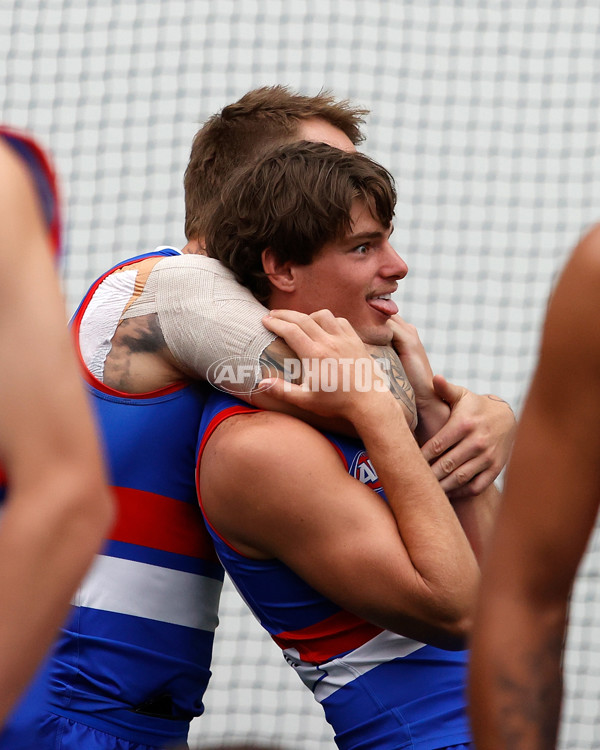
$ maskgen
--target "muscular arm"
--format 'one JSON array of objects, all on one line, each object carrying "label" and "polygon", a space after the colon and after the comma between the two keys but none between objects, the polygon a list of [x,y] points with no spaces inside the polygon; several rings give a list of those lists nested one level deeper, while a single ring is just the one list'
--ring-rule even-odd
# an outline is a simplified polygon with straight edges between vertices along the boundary
[{"label": "muscular arm", "polygon": [[108,528],[112,506],[105,485],[95,434],[66,327],[66,316],[35,194],[21,163],[0,141],[0,346],[0,463],[7,476],[8,493],[0,523],[0,721],[4,719],[49,646],[68,609],[70,599]]},{"label": "muscular arm", "polygon": [[526,401],[506,478],[505,495],[484,576],[473,649],[471,692],[473,721],[478,749],[545,750],[555,746],[562,691],[561,658],[569,595],[576,571],[594,523],[600,501],[600,326],[598,301],[600,297],[600,231],[597,227],[578,245],[564,271],[549,306],[538,366]]},{"label": "muscular arm", "polygon": [[[155,285],[154,314],[147,314],[145,292],[131,304],[128,316],[140,302],[145,313],[122,321],[117,328],[105,366],[104,382],[111,387],[133,393],[147,392],[188,378],[215,379],[215,365],[224,361],[231,366],[239,363],[246,368],[246,375],[218,385],[245,400],[266,409],[285,410],[317,426],[325,426],[318,418],[270,398],[270,394],[253,391],[257,381],[256,373],[282,376],[286,370],[300,371],[295,353],[265,329],[261,321],[267,311],[217,260],[196,255],[185,255],[166,259],[149,258],[139,264],[138,276],[150,275]],[[399,354],[390,347],[374,347],[372,356],[384,359],[391,391],[405,409],[410,424],[416,427],[415,398],[412,381],[419,381],[424,370],[428,371],[427,387],[419,389],[419,421],[417,435],[443,489],[456,495],[457,488],[468,497],[477,494],[491,484],[503,466],[510,446],[514,419],[509,409],[462,389],[461,394],[449,408],[444,390],[437,392],[432,385],[431,369],[415,329],[398,319],[401,330]],[[354,434],[351,426],[337,420],[326,427],[347,434]]]},{"label": "muscular arm", "polygon": [[[262,413],[232,418],[219,427],[210,439],[202,461],[200,479],[205,510],[213,525],[250,557],[278,557],[316,589],[345,608],[382,627],[444,647],[460,647],[468,630],[478,577],[476,560],[453,510],[419,450],[400,407],[389,391],[360,393],[358,399],[340,391],[325,395],[296,391],[289,399],[301,407],[318,402],[318,410],[324,417],[339,416],[350,420],[363,440],[384,487],[389,504],[349,475],[330,443],[314,429],[286,415]],[[363,357],[366,352],[353,332]]]},{"label": "muscular arm", "polygon": [[[401,405],[408,423],[413,431],[416,427],[418,419],[414,392],[398,356],[394,349],[390,346],[367,345],[367,350],[370,356],[381,364],[390,392]],[[240,395],[246,401],[262,408],[290,414],[317,427],[356,437],[356,430],[350,422],[339,419],[325,419],[314,413],[294,407],[293,405],[271,397],[268,390],[264,391],[260,390],[246,396]],[[300,374],[293,378],[290,374],[301,373],[301,366],[296,353],[288,346],[284,340],[278,337],[269,346],[264,349],[260,357],[260,361],[263,377],[281,377],[293,383],[300,383],[302,378]]]}]

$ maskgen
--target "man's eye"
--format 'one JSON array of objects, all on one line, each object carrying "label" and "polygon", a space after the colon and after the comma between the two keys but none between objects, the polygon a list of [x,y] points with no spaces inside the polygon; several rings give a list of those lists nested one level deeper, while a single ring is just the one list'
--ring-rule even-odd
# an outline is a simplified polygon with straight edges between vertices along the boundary
[{"label": "man's eye", "polygon": [[369,245],[363,244],[354,248],[354,252],[363,255],[367,253],[369,249]]}]

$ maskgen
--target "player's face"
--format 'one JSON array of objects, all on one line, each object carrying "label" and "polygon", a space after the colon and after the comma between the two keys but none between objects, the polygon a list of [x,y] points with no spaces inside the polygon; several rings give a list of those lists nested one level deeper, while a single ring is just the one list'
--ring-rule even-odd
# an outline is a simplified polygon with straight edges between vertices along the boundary
[{"label": "player's face", "polygon": [[295,136],[300,140],[304,140],[317,143],[325,143],[333,147],[344,151],[351,152],[357,151],[355,147],[349,138],[339,129],[320,117],[313,117],[301,120]]},{"label": "player's face", "polygon": [[350,232],[341,240],[328,243],[321,250],[310,265],[294,267],[298,284],[294,308],[309,314],[319,309],[328,308],[335,316],[347,318],[366,343],[380,345],[390,343],[392,334],[385,322],[399,311],[390,295],[397,290],[397,281],[407,275],[408,267],[389,242],[392,226],[384,227],[370,212],[364,203],[356,201],[351,211],[352,226]]}]

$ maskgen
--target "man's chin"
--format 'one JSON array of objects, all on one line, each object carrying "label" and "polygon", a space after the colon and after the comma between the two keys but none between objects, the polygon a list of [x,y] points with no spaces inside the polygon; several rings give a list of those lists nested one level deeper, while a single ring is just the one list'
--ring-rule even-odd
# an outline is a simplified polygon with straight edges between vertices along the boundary
[{"label": "man's chin", "polygon": [[386,346],[391,345],[393,337],[393,332],[387,327],[380,327],[358,332],[365,344],[376,346]]}]

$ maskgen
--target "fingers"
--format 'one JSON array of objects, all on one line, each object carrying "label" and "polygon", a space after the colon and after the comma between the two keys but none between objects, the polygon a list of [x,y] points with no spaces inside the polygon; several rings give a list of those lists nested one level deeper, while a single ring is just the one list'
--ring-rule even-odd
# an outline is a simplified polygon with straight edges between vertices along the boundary
[{"label": "fingers", "polygon": [[[449,453],[448,458],[445,456],[438,460],[445,466],[438,472],[432,467],[436,476],[440,473],[444,474],[440,480],[440,485],[445,492],[449,492],[463,487],[480,475],[483,472],[491,468],[490,464],[485,457],[479,457],[456,464]],[[451,466],[456,466],[453,470],[447,471]]]},{"label": "fingers", "polygon": [[446,380],[445,376],[439,375],[433,375],[433,384],[435,392],[438,396],[452,407],[458,402],[463,395],[465,390],[463,387],[455,385]]},{"label": "fingers", "polygon": [[[460,443],[466,436],[466,431],[464,426],[461,422],[450,420],[431,438],[422,446],[421,450],[426,460],[430,463],[435,459],[441,456],[454,446]],[[469,455],[469,449],[467,449],[462,456],[463,461],[467,459]],[[437,477],[440,479],[448,472],[446,472]],[[456,460],[457,456],[452,459]]]},{"label": "fingers", "polygon": [[[283,338],[296,352],[300,354],[294,343],[304,347],[311,341],[318,341],[325,338],[326,332],[323,326],[311,316],[293,310],[274,310],[268,315],[263,318],[263,325],[274,333]],[[325,323],[325,315],[321,318]]]},{"label": "fingers", "polygon": [[270,330],[285,340],[300,358],[323,357],[347,357],[356,358],[369,356],[365,346],[348,321],[343,318],[337,318],[328,310],[320,310],[309,315],[292,310],[274,310],[263,319],[263,324]]},{"label": "fingers", "polygon": [[404,321],[399,315],[394,315],[387,321],[387,325],[391,330],[393,335],[392,340],[392,344],[400,356],[408,351],[421,349],[422,345],[417,330],[415,326]]},{"label": "fingers", "polygon": [[257,393],[263,393],[268,390],[268,396],[283,402],[290,403],[300,407],[306,390],[302,385],[293,384],[280,378],[265,378],[259,382],[256,388]]},{"label": "fingers", "polygon": [[482,492],[493,483],[497,476],[496,472],[490,469],[475,476],[470,482],[459,488],[447,492],[448,497],[451,501],[470,498],[474,497]]}]

